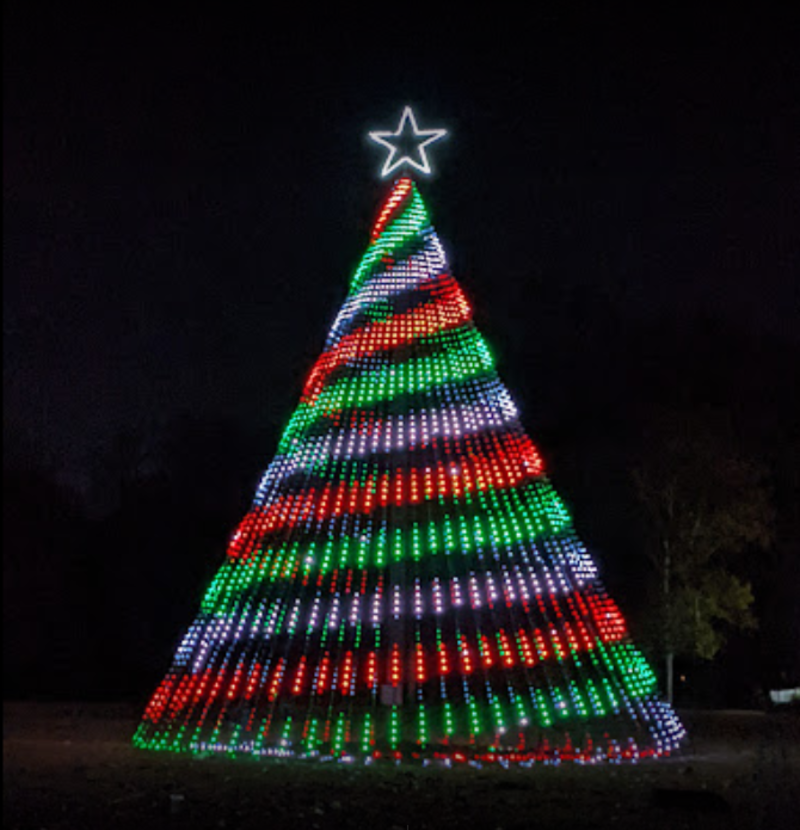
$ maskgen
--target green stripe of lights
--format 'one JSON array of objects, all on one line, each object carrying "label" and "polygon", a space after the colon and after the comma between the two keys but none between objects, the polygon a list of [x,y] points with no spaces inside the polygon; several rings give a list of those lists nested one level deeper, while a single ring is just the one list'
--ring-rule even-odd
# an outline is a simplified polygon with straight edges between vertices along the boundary
[{"label": "green stripe of lights", "polygon": [[336,725],[334,731],[332,745],[332,750],[334,755],[340,755],[344,750],[347,727],[345,712],[340,711],[337,717]]},{"label": "green stripe of lights", "polygon": [[461,343],[450,346],[440,354],[413,359],[399,364],[384,366],[341,379],[325,387],[313,404],[300,402],[285,430],[279,444],[278,453],[287,454],[293,450],[295,441],[319,418],[350,407],[365,407],[403,395],[428,391],[435,388],[480,376],[494,369],[494,360],[482,336],[473,327],[464,327],[457,336]]},{"label": "green stripe of lights", "polygon": [[389,719],[388,730],[388,741],[390,746],[393,750],[397,749],[400,743],[402,734],[401,719],[399,706],[393,705]]},{"label": "green stripe of lights", "polygon": [[[259,585],[266,579],[272,582],[296,579],[300,573],[304,576],[331,573],[334,569],[355,568],[384,568],[392,561],[420,561],[428,555],[471,555],[475,552],[532,543],[546,536],[553,536],[571,529],[571,517],[559,496],[547,480],[541,479],[526,485],[531,494],[523,501],[516,492],[509,494],[489,490],[470,496],[481,501],[481,513],[477,515],[458,514],[454,517],[447,515],[424,524],[413,522],[407,528],[397,527],[390,533],[382,524],[373,535],[344,536],[336,540],[289,541],[266,550],[259,559],[227,560],[215,576],[203,600],[202,610],[208,612],[231,605],[241,593]],[[452,509],[456,511],[466,496],[452,501]]]},{"label": "green stripe of lights", "polygon": [[[551,685],[543,683],[519,687],[512,680],[506,687],[506,695],[487,693],[487,701],[480,701],[467,692],[462,702],[447,701],[442,706],[442,726],[445,734],[452,734],[458,730],[454,720],[466,707],[471,733],[479,734],[484,723],[492,725],[496,731],[534,721],[540,726],[549,727],[557,725],[558,721],[604,717],[626,705],[635,716],[635,704],[654,697],[657,687],[655,675],[642,654],[632,644],[623,642],[604,644],[598,642],[596,648],[592,650],[595,677],[583,677],[580,684],[575,680]],[[522,679],[517,673],[506,676]]]},{"label": "green stripe of lights", "polygon": [[354,406],[365,407],[378,402],[392,399],[400,395],[418,392],[478,375],[494,368],[492,356],[481,335],[473,327],[464,327],[457,332],[447,332],[452,335],[446,349],[439,354],[409,360],[403,363],[384,366],[336,381],[323,389],[312,407],[322,415]]},{"label": "green stripe of lights", "polygon": [[321,417],[349,407],[366,406],[393,399],[404,394],[430,391],[441,386],[478,377],[493,370],[494,364],[491,354],[485,346],[459,354],[446,353],[444,357],[430,356],[346,378],[324,389],[313,405],[302,402],[297,407],[285,429],[278,446],[278,454],[289,454],[306,431]]},{"label": "green stripe of lights", "polygon": [[307,726],[307,731],[302,743],[305,752],[309,754],[318,751],[322,742],[319,736],[319,722],[318,718],[311,718]]},{"label": "green stripe of lights", "polygon": [[360,750],[364,755],[368,755],[370,753],[373,739],[373,728],[372,717],[370,713],[365,713],[362,725],[361,732]]},{"label": "green stripe of lights", "polygon": [[368,248],[351,278],[350,296],[358,292],[375,266],[382,265],[385,257],[394,257],[399,249],[406,245],[408,241],[430,226],[430,220],[420,194],[413,188],[411,197],[398,217],[387,225],[379,236]]}]

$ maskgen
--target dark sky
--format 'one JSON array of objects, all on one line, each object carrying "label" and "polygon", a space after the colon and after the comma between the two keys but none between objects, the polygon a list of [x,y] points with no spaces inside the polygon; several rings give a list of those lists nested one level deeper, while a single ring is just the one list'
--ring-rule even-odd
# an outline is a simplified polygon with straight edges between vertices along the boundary
[{"label": "dark sky", "polygon": [[571,328],[572,308],[596,308],[600,333],[708,313],[756,343],[768,340],[788,355],[800,349],[798,318],[799,173],[797,25],[769,10],[768,20],[692,11],[691,17],[533,14],[530,19],[496,19],[463,11],[437,22],[424,6],[373,11],[376,25],[315,16],[311,9],[248,17],[220,6],[153,13],[134,6],[99,13],[19,4],[4,19],[4,412],[77,476],[89,449],[125,426],[187,410],[276,428],[286,421],[346,289],[386,186],[377,180],[383,151],[364,140],[368,129],[393,129],[404,104],[414,103],[421,127],[446,126],[452,135],[430,150],[436,175],[421,186],[455,273],[473,299],[479,321],[500,359],[500,372],[524,403],[524,421],[535,438],[537,420],[557,419],[568,401],[580,401],[581,385],[562,374],[586,360]]}]

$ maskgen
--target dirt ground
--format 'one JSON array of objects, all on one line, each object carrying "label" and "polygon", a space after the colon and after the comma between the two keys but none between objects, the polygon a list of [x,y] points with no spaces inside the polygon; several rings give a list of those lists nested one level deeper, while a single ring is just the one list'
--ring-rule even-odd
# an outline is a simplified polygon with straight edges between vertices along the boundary
[{"label": "dirt ground", "polygon": [[124,705],[8,703],[4,705],[4,827],[14,830],[99,830],[167,828],[222,828],[229,830],[300,828],[374,828],[403,830],[459,828],[517,830],[524,828],[634,828],[648,830],[691,828],[775,828],[795,826],[800,809],[800,718],[797,713],[721,712],[681,712],[692,737],[682,756],[620,767],[537,766],[527,769],[426,767],[382,765],[352,767],[334,763],[233,760],[214,757],[201,759],[135,750],[129,743],[139,713]]}]

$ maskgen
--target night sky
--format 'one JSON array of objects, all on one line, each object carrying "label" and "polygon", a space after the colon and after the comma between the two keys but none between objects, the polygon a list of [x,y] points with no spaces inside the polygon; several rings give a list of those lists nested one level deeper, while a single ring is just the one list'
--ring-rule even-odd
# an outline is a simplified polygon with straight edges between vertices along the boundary
[{"label": "night sky", "polygon": [[367,130],[394,128],[404,103],[414,103],[421,126],[447,126],[452,135],[431,150],[436,175],[422,187],[456,276],[472,297],[482,326],[501,357],[500,372],[517,380],[532,432],[538,419],[556,419],[577,353],[563,356],[570,343],[569,302],[596,304],[598,317],[613,315],[616,327],[707,312],[753,336],[767,336],[797,349],[798,60],[792,55],[790,26],[731,17],[684,20],[539,16],[519,25],[459,16],[435,27],[425,16],[375,30],[297,20],[262,21],[161,13],[158,17],[89,13],[6,13],[5,105],[4,384],[6,418],[20,423],[65,468],[78,475],[89,447],[152,415],[188,410],[278,426],[285,421],[345,291],[385,187],[377,178],[383,151],[365,140]]},{"label": "night sky", "polygon": [[[762,591],[760,606],[779,608],[761,631],[785,633],[796,593],[790,583],[796,545],[799,399],[800,91],[797,26],[770,9],[767,20],[692,10],[691,17],[537,12],[520,20],[464,10],[436,20],[427,7],[379,9],[348,22],[332,9],[322,21],[309,8],[248,16],[233,11],[61,8],[19,4],[4,13],[4,424],[6,461],[48,467],[92,504],[93,459],[119,435],[190,415],[199,424],[231,423],[235,432],[215,432],[216,446],[188,445],[204,489],[185,515],[168,503],[72,534],[68,546],[56,524],[30,549],[39,521],[37,502],[15,501],[11,592],[17,685],[24,695],[27,672],[43,671],[36,655],[62,636],[62,688],[111,690],[109,654],[116,653],[116,688],[147,690],[161,673],[277,443],[368,242],[369,230],[389,184],[378,179],[385,152],[367,140],[368,130],[395,128],[404,105],[413,104],[421,128],[446,127],[450,136],[429,148],[435,175],[418,183],[455,275],[473,302],[477,321],[557,486],[626,611],[640,601],[646,561],[631,516],[629,464],[650,407],[711,405],[733,414],[738,437],[772,466],[779,505],[782,601]],[[228,447],[247,484],[215,513],[202,499],[223,502]],[[74,679],[81,654],[85,679]]]},{"label": "night sky", "polygon": [[452,134],[430,150],[436,175],[420,184],[456,276],[466,289],[532,434],[582,405],[582,377],[607,372],[610,384],[629,389],[602,334],[659,323],[677,329],[683,320],[705,315],[739,337],[771,343],[770,355],[798,351],[798,61],[793,53],[790,21],[703,16],[683,18],[535,15],[527,22],[464,14],[435,22],[420,8],[374,26],[300,19],[185,13],[34,11],[6,11],[4,99],[4,408],[6,420],[24,426],[32,441],[78,481],[89,449],[131,424],[188,410],[278,430],[286,421],[367,242],[368,229],[387,186],[377,178],[384,152],[364,138],[369,129],[394,129],[404,104],[414,104],[421,127],[447,127]]}]

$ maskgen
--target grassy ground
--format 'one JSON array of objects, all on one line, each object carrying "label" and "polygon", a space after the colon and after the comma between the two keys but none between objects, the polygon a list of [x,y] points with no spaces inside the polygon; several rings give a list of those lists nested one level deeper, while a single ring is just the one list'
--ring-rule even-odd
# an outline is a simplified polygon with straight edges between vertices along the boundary
[{"label": "grassy ground", "polygon": [[682,713],[691,738],[682,757],[625,766],[577,767],[570,765],[519,770],[393,766],[351,767],[330,763],[198,759],[136,750],[129,745],[138,713],[120,705],[8,703],[4,707],[4,827],[41,830],[99,830],[167,828],[208,828],[281,830],[285,828],[366,828],[401,830],[460,828],[518,830],[522,828],[634,828],[648,830],[691,828],[769,828],[794,826],[800,811],[800,719],[796,713],[720,712]]}]

